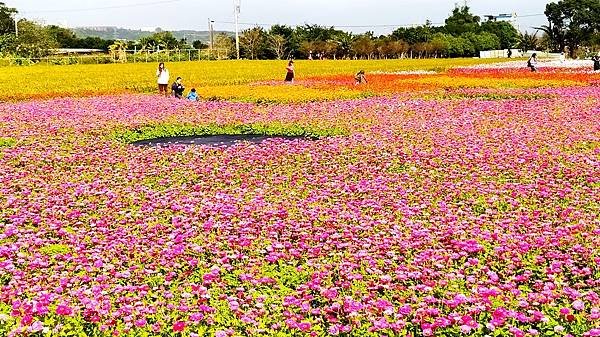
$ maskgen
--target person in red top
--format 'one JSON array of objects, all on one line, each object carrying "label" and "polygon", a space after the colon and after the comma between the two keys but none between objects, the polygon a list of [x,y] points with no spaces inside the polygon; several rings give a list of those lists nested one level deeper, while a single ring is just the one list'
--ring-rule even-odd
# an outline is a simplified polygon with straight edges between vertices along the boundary
[{"label": "person in red top", "polygon": [[294,64],[293,60],[290,60],[287,67],[286,66],[287,73],[285,78],[285,82],[292,82],[294,81],[295,73]]}]

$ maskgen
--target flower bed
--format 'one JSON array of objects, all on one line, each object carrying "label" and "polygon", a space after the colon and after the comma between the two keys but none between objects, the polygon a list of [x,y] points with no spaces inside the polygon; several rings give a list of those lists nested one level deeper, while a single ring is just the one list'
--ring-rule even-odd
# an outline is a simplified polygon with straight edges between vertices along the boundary
[{"label": "flower bed", "polygon": [[[436,94],[413,92],[407,95],[299,104],[265,105],[225,102],[187,102],[142,95],[35,101],[0,105],[0,133],[15,140],[0,149],[0,317],[0,336],[110,336],[325,336],[598,336],[600,325],[600,91],[584,83],[576,86],[510,89],[463,89]],[[157,133],[224,129],[248,124],[266,130],[302,130],[346,135],[307,142],[274,142],[266,147],[243,143],[227,148],[189,147],[137,147],[126,143]]]}]

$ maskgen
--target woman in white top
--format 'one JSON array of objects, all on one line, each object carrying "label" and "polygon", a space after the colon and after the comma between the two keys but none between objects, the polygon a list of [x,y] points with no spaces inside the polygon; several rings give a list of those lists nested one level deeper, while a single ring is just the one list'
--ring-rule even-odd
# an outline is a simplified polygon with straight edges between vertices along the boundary
[{"label": "woman in white top", "polygon": [[156,73],[159,92],[159,94],[163,95],[166,97],[170,96],[169,95],[168,91],[169,77],[169,72],[165,67],[163,62],[159,63],[158,69]]}]

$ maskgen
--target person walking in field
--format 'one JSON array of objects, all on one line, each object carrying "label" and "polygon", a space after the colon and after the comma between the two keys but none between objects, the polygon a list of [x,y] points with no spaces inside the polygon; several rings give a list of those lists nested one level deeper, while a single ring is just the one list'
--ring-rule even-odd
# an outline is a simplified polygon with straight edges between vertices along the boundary
[{"label": "person walking in field", "polygon": [[174,97],[179,99],[183,98],[183,93],[185,89],[185,88],[182,83],[182,79],[181,77],[177,77],[175,82],[172,84],[171,88]]},{"label": "person walking in field", "polygon": [[285,78],[285,82],[290,82],[291,84],[294,80],[295,74],[294,64],[293,60],[290,60],[287,67],[286,68],[287,73]]},{"label": "person walking in field", "polygon": [[527,62],[527,68],[528,66],[531,70],[531,72],[537,72],[537,54],[535,53],[533,53]]},{"label": "person walking in field", "polygon": [[159,94],[168,97],[169,93],[168,92],[169,76],[169,72],[165,67],[164,63],[162,62],[158,64],[158,68],[156,72]]},{"label": "person walking in field", "polygon": [[355,80],[355,85],[359,85],[365,83],[365,84],[368,83],[365,75],[365,71],[364,70],[360,70],[355,76],[354,78]]}]

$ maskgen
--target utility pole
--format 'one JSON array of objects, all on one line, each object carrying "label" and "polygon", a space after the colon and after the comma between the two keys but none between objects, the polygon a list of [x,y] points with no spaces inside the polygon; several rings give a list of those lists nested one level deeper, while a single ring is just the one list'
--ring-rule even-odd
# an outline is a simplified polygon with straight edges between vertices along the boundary
[{"label": "utility pole", "polygon": [[210,39],[211,49],[214,48],[214,22],[212,19],[210,22],[210,27],[209,25],[210,31]]},{"label": "utility pole", "polygon": [[214,46],[213,29],[213,25],[214,21],[209,18],[208,20],[209,38],[209,61],[212,55]]},{"label": "utility pole", "polygon": [[234,13],[236,37],[236,46],[237,58],[239,61],[240,57],[240,50],[239,29],[239,19],[241,3],[241,0],[234,0]]},{"label": "utility pole", "polygon": [[14,17],[15,29],[15,34],[17,38],[19,33],[18,30],[18,20],[19,22],[18,17],[16,13]]}]

